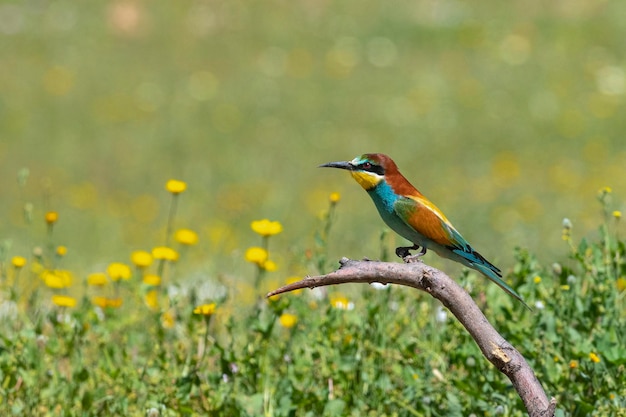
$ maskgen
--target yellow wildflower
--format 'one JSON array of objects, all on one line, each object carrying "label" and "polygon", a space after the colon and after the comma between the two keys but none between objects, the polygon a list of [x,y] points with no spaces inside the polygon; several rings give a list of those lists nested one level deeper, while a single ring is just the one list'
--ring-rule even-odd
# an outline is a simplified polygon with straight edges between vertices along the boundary
[{"label": "yellow wildflower", "polygon": [[282,326],[286,328],[290,328],[294,327],[297,323],[298,319],[296,315],[288,313],[284,313],[279,317],[279,321]]},{"label": "yellow wildflower", "polygon": [[345,310],[352,310],[354,307],[354,303],[350,302],[345,296],[341,295],[335,295],[330,298],[330,302],[333,307],[338,309]]},{"label": "yellow wildflower", "polygon": [[152,256],[149,252],[141,250],[131,252],[131,262],[138,268],[145,268],[150,266],[153,260]]},{"label": "yellow wildflower", "polygon": [[107,273],[112,281],[117,281],[121,279],[126,280],[130,279],[132,274],[129,266],[123,263],[115,262],[110,264],[107,268]]},{"label": "yellow wildflower", "polygon": [[52,298],[52,302],[56,305],[62,307],[74,307],[76,304],[76,299],[72,297],[64,295],[53,295]]},{"label": "yellow wildflower", "polygon": [[56,248],[56,254],[61,257],[65,256],[67,253],[67,247],[61,245]]},{"label": "yellow wildflower", "polygon": [[590,353],[589,354],[589,358],[592,362],[597,363],[599,363],[601,360],[599,356],[596,353],[592,352]]},{"label": "yellow wildflower", "polygon": [[159,308],[159,304],[158,291],[156,290],[152,290],[147,292],[144,298],[144,300],[146,304],[149,308],[153,310],[157,310]]},{"label": "yellow wildflower", "polygon": [[267,219],[263,219],[261,220],[251,221],[251,227],[254,232],[260,235],[265,237],[278,234],[282,232],[282,224],[278,221],[271,221]]},{"label": "yellow wildflower", "polygon": [[99,272],[95,272],[97,273],[92,273],[87,276],[87,281],[88,285],[93,286],[103,286],[107,284],[108,283],[108,279],[105,273]]},{"label": "yellow wildflower", "polygon": [[260,266],[264,265],[268,258],[268,251],[260,247],[251,247],[246,250],[245,255],[245,260],[252,263],[255,263]]},{"label": "yellow wildflower", "polygon": [[541,283],[542,279],[540,276],[535,276],[533,280],[535,284],[537,284]]},{"label": "yellow wildflower", "polygon": [[48,225],[52,225],[58,221],[58,213],[54,211],[50,211],[46,213],[45,214],[45,220]]},{"label": "yellow wildflower", "polygon": [[119,308],[123,303],[123,302],[122,298],[116,297],[118,298],[107,298],[107,307],[112,308]]},{"label": "yellow wildflower", "polygon": [[198,237],[197,233],[189,229],[178,229],[174,235],[174,239],[181,244],[186,245],[194,245],[198,243]]},{"label": "yellow wildflower", "polygon": [[146,274],[143,278],[143,283],[147,285],[154,286],[159,286],[161,283],[161,277],[157,275],[153,274]]},{"label": "yellow wildflower", "polygon": [[562,285],[561,286],[561,290],[565,291],[569,291],[570,290],[570,286],[566,284]]},{"label": "yellow wildflower", "polygon": [[105,308],[107,303],[107,298],[105,297],[100,296],[96,296],[91,299],[93,305],[103,308]]},{"label": "yellow wildflower", "polygon": [[99,296],[97,296],[92,298],[92,303],[97,306],[103,308],[118,308],[123,304],[123,300],[120,298],[110,298]]},{"label": "yellow wildflower", "polygon": [[622,212],[618,210],[616,210],[612,212],[612,214],[614,218],[619,220],[621,218],[622,214]]},{"label": "yellow wildflower", "polygon": [[215,303],[211,303],[209,304],[204,304],[196,307],[193,311],[193,313],[199,315],[208,316],[213,315],[216,309],[216,305]]},{"label": "yellow wildflower", "polygon": [[175,317],[173,313],[169,311],[165,311],[161,316],[161,323],[164,328],[169,328],[167,329],[174,327],[175,323]]},{"label": "yellow wildflower", "polygon": [[618,291],[622,292],[623,291],[626,289],[626,277],[623,276],[623,277],[618,278],[616,284]]},{"label": "yellow wildflower", "polygon": [[578,361],[574,360],[571,360],[569,363],[569,365],[570,369],[574,369],[578,367]]},{"label": "yellow wildflower", "polygon": [[70,272],[65,270],[46,270],[42,272],[42,277],[46,286],[57,289],[65,288],[70,286],[72,282],[72,276]]},{"label": "yellow wildflower", "polygon": [[598,194],[608,194],[612,193],[612,188],[608,186],[603,186],[598,192]]},{"label": "yellow wildflower", "polygon": [[270,260],[266,260],[261,266],[263,269],[269,272],[272,272],[277,270],[278,268],[277,264],[274,261]]},{"label": "yellow wildflower", "polygon": [[178,252],[173,249],[169,247],[163,246],[153,248],[152,252],[152,256],[156,259],[162,260],[166,260],[174,262],[178,260],[179,256]]},{"label": "yellow wildflower", "polygon": [[335,204],[339,202],[341,198],[341,197],[340,193],[336,192],[332,192],[329,196],[329,199],[331,203]]},{"label": "yellow wildflower", "polygon": [[187,187],[186,183],[182,181],[171,179],[169,180],[168,180],[165,187],[167,191],[175,195],[179,194],[185,191]]},{"label": "yellow wildflower", "polygon": [[13,266],[18,269],[21,268],[25,266],[27,261],[26,258],[19,256],[14,256],[11,261]]}]

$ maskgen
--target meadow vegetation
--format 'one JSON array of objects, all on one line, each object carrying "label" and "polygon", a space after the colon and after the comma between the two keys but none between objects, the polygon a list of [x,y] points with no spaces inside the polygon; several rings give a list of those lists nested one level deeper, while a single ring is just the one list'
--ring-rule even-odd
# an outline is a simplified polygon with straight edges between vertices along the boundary
[{"label": "meadow vegetation", "polygon": [[393,261],[393,249],[404,242],[384,227],[365,193],[347,176],[315,169],[320,164],[375,151],[391,155],[407,178],[440,207],[474,247],[503,270],[507,280],[534,309],[530,312],[482,277],[428,253],[424,260],[454,277],[469,291],[491,322],[527,358],[548,393],[558,398],[558,416],[626,415],[626,284],[624,202],[626,192],[624,22],[626,3],[615,0],[554,2],[510,1],[293,1],[185,0],[155,4],[135,0],[51,1],[0,2],[0,349],[0,414],[17,416],[178,415],[253,416],[523,416],[522,404],[506,379],[484,359],[471,339],[444,309],[426,295],[398,287],[347,286],[295,293],[265,300],[266,292],[303,275],[330,272],[342,256]]},{"label": "meadow vegetation", "polygon": [[[249,228],[259,236],[244,252],[241,260],[250,263],[251,303],[243,304],[234,283],[180,280],[191,269],[187,255],[199,241],[196,231],[176,228],[176,208],[187,184],[173,179],[165,184],[171,198],[164,245],[130,253],[127,262],[115,262],[85,277],[64,265],[68,248],[56,244],[55,226],[63,217],[54,211],[32,222],[46,224],[45,239],[27,256],[4,253],[0,273],[1,307],[0,368],[3,415],[63,416],[86,415],[243,415],[291,416],[296,415],[458,416],[473,415],[524,415],[523,406],[509,382],[488,363],[465,331],[434,299],[394,286],[361,286],[294,293],[265,299],[261,288],[299,278],[269,279],[277,268],[269,242],[284,231],[281,222],[265,219],[252,221]],[[598,195],[605,214],[597,239],[575,241],[570,219],[563,220],[564,260],[543,266],[525,249],[516,249],[516,261],[505,277],[533,307],[531,311],[466,270],[460,278],[498,330],[525,355],[549,394],[559,399],[559,415],[624,415],[626,404],[626,352],[624,348],[626,276],[625,243],[616,232],[622,213],[609,208],[611,189],[603,188]],[[297,262],[312,271],[326,271],[333,267],[328,259],[327,244],[341,196],[333,192],[315,230],[315,244]],[[381,259],[387,259],[386,239],[381,239]]]}]

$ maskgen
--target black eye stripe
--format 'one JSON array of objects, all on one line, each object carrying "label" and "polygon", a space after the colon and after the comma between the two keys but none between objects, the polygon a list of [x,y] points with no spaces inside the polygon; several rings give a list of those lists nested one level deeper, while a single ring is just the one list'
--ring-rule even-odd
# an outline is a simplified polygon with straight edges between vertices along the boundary
[{"label": "black eye stripe", "polygon": [[382,166],[373,164],[369,162],[366,162],[359,164],[358,168],[364,171],[371,172],[380,175],[384,175],[384,170]]}]

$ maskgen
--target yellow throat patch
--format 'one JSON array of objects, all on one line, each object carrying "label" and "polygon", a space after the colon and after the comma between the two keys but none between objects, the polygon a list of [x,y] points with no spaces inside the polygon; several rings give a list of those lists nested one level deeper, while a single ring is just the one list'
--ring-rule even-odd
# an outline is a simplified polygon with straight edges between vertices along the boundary
[{"label": "yellow throat patch", "polygon": [[382,179],[382,177],[376,174],[360,171],[350,171],[352,176],[365,190],[369,190],[375,187]]}]

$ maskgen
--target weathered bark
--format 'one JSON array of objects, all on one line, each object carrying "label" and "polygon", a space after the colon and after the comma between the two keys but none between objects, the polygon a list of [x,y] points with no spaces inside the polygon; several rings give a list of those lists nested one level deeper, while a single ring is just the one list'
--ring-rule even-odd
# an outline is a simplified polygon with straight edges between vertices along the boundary
[{"label": "weathered bark", "polygon": [[347,283],[389,283],[412,287],[426,292],[443,303],[467,330],[476,342],[483,354],[495,367],[509,378],[522,400],[530,417],[554,417],[557,400],[548,398],[536,376],[522,355],[494,329],[466,291],[444,273],[419,261],[407,263],[397,263],[370,261],[357,261],[341,258],[339,269],[326,275],[308,277],[302,280],[282,287],[269,293],[267,297],[303,288],[310,288]]}]

